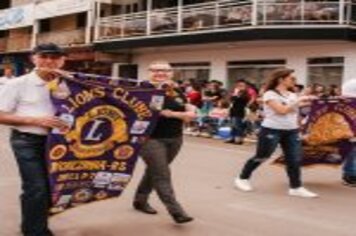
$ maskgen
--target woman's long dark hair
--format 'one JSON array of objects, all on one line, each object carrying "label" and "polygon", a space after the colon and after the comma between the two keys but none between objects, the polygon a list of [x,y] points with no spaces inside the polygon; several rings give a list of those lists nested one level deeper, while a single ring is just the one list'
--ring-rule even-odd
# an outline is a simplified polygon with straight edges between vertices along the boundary
[{"label": "woman's long dark hair", "polygon": [[294,73],[294,71],[293,69],[285,68],[279,68],[273,71],[272,71],[266,83],[265,90],[265,91],[274,90],[279,84],[281,79],[283,79],[289,76],[290,74]]}]

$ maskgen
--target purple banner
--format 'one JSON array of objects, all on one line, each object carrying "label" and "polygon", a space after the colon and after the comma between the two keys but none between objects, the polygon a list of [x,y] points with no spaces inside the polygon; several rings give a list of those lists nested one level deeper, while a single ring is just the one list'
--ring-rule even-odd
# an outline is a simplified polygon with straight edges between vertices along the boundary
[{"label": "purple banner", "polygon": [[[356,99],[348,98],[338,98],[340,99],[320,100],[314,101],[311,107],[311,110],[305,122],[302,126],[303,147],[302,162],[303,167],[317,164],[322,164],[337,165],[342,163],[345,157],[352,148],[352,144],[348,141],[356,135]],[[283,157],[279,157],[274,163],[284,163]]]},{"label": "purple banner", "polygon": [[52,101],[55,106],[57,115],[69,125],[69,130],[61,130],[53,129],[48,139],[47,154],[52,200],[51,214],[55,214],[74,207],[91,202],[119,196],[131,178],[137,159],[140,147],[152,130],[157,119],[158,113],[163,104],[164,98],[163,91],[158,90],[146,83],[140,84],[129,82],[113,82],[105,78],[93,79],[77,74],[72,78],[63,79],[51,88]]}]

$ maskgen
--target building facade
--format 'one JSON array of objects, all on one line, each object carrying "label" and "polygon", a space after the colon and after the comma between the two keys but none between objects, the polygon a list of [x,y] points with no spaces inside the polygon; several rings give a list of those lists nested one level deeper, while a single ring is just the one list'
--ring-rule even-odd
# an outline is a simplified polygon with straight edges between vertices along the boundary
[{"label": "building facade", "polygon": [[356,75],[356,0],[168,0],[164,1],[156,0],[2,0],[0,4],[0,69],[11,66],[20,74],[30,66],[29,57],[30,49],[38,43],[49,42],[57,43],[66,49],[68,53],[67,69],[73,71],[82,71],[100,74],[111,74],[115,76],[145,79],[148,65],[155,60],[168,60],[175,68],[175,78],[180,80],[191,79],[204,81],[213,79],[222,81],[229,88],[236,79],[245,78],[258,85],[262,84],[267,74],[275,68],[283,66],[294,68],[299,82],[305,84],[315,83],[330,84],[340,84]]},{"label": "building facade", "polygon": [[100,61],[102,56],[94,51],[93,46],[93,34],[95,17],[95,5],[97,1],[85,0],[2,0],[0,4],[0,69],[7,67],[12,67],[18,76],[32,67],[29,59],[31,48],[40,43],[45,43],[52,42],[64,47],[68,55],[68,61],[66,64],[67,70],[84,71],[89,71],[105,74],[110,74],[113,61]]},{"label": "building facade", "polygon": [[99,7],[102,14],[96,21],[95,48],[100,51],[126,53],[129,60],[124,63],[118,63],[114,66],[116,74],[120,74],[120,66],[137,68],[137,75],[141,80],[146,77],[147,67],[152,60],[167,60],[174,66],[177,79],[220,80],[229,88],[236,79],[245,78],[260,86],[268,73],[276,67],[287,66],[295,69],[297,77],[300,83],[307,84],[318,82],[326,85],[333,84],[340,84],[344,81],[356,76],[356,49],[355,45],[356,35],[356,2],[345,0],[336,1],[332,0],[222,0],[218,1],[206,0],[189,1],[185,0],[163,1],[149,0],[141,1],[115,1],[111,14],[107,3]]}]

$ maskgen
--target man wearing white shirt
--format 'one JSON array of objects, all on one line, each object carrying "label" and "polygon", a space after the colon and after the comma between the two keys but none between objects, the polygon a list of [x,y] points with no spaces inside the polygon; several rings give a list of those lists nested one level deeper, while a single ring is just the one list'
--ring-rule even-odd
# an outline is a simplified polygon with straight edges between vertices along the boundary
[{"label": "man wearing white shirt", "polygon": [[[60,68],[64,65],[65,57],[63,50],[56,45],[51,43],[39,45],[33,49],[32,61],[36,67],[35,70],[16,79],[11,80],[4,85],[0,92],[0,124],[13,126],[10,141],[18,165],[22,183],[21,208],[22,218],[21,229],[24,236],[49,236],[53,235],[48,226],[48,212],[50,204],[50,195],[45,156],[46,137],[51,128],[65,129],[66,124],[58,118],[54,116],[54,109],[50,99],[50,94],[48,89],[46,83],[54,78],[55,73],[53,71]],[[45,77],[43,72],[43,71],[47,72]]]},{"label": "man wearing white shirt", "polygon": [[[353,145],[352,150],[348,155],[344,163],[343,170],[343,180],[345,185],[353,187],[356,187],[356,142],[354,141],[353,140],[352,145]],[[342,89],[342,95],[344,96],[351,97],[355,97],[356,99],[356,78],[354,78],[350,80],[343,84]]]}]

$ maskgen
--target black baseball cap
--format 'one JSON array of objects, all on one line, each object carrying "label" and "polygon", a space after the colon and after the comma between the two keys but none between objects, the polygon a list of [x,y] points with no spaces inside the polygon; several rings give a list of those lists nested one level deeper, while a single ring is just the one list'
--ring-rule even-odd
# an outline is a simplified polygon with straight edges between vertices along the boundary
[{"label": "black baseball cap", "polygon": [[51,54],[64,56],[67,55],[63,49],[57,45],[53,43],[42,43],[44,44],[40,44],[33,48],[32,53],[33,54]]}]

